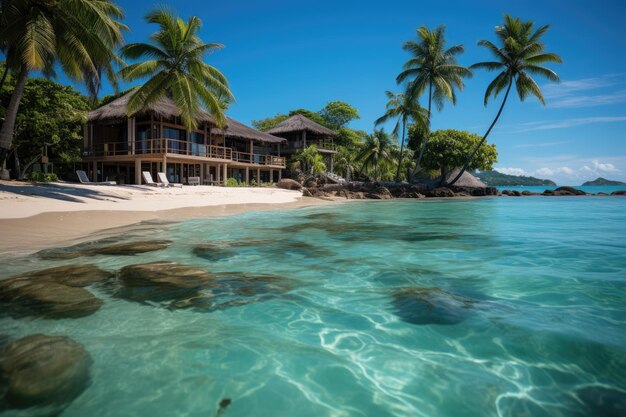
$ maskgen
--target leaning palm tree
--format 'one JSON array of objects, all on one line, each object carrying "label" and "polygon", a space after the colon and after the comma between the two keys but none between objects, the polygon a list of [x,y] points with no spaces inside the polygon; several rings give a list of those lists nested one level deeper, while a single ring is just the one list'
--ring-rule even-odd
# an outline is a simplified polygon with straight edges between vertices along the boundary
[{"label": "leaning palm tree", "polygon": [[55,68],[59,66],[70,79],[86,83],[91,93],[95,94],[100,85],[103,72],[116,88],[115,66],[123,64],[114,51],[123,43],[122,32],[127,28],[119,21],[123,16],[122,9],[110,0],[58,0],[52,1],[30,0],[3,0],[0,4],[0,46],[5,54],[7,69],[16,75],[15,86],[6,111],[6,116],[0,132],[0,166],[3,163],[12,145],[14,127],[26,80],[31,72],[40,71],[47,76],[53,76]]},{"label": "leaning palm tree", "polygon": [[491,71],[501,71],[487,87],[484,99],[484,105],[486,106],[490,97],[495,97],[505,89],[504,97],[496,116],[481,140],[468,156],[464,165],[456,177],[448,185],[452,185],[458,181],[472,161],[477,152],[484,143],[501,115],[513,84],[515,85],[519,99],[523,102],[527,96],[533,95],[545,106],[545,101],[542,93],[537,83],[531,76],[536,75],[544,77],[553,82],[560,82],[559,77],[553,70],[541,65],[547,63],[561,63],[563,59],[558,55],[553,53],[545,52],[545,46],[540,40],[549,29],[549,25],[542,26],[533,32],[534,22],[530,21],[524,22],[505,13],[503,26],[497,26],[495,32],[501,44],[500,48],[488,40],[479,40],[478,45],[485,47],[495,56],[496,60],[477,63],[470,68],[479,68]]},{"label": "leaning palm tree", "polygon": [[[468,68],[458,65],[455,57],[465,51],[462,45],[456,45],[446,49],[445,26],[440,26],[431,31],[427,26],[422,26],[417,31],[418,41],[407,41],[402,48],[414,55],[404,65],[403,70],[397,77],[396,82],[401,83],[408,80],[408,95],[417,100],[427,89],[428,93],[428,124],[429,128],[432,115],[432,103],[434,102],[438,110],[442,111],[445,100],[456,105],[456,94],[455,89],[462,90],[464,86],[463,77],[471,77],[471,72]],[[427,141],[425,136],[422,141],[413,175],[419,171],[422,158],[426,147]],[[427,130],[423,131],[427,134]]]},{"label": "leaning palm tree", "polygon": [[151,35],[152,43],[137,43],[129,44],[122,48],[122,55],[129,59],[147,58],[147,60],[130,65],[120,70],[124,80],[131,81],[148,77],[147,81],[133,93],[128,102],[128,113],[133,114],[144,109],[166,95],[172,98],[180,111],[183,124],[190,130],[195,128],[203,106],[207,108],[215,118],[219,125],[225,125],[225,118],[223,110],[224,104],[232,99],[232,94],[229,89],[226,77],[214,67],[202,61],[205,56],[221,48],[221,44],[203,42],[196,34],[201,27],[201,20],[197,17],[192,17],[186,22],[165,10],[156,10],[146,16],[147,22],[159,25],[159,30]]},{"label": "leaning palm tree", "polygon": [[356,158],[361,164],[361,172],[372,172],[375,180],[380,180],[383,168],[387,168],[393,161],[392,151],[393,149],[393,143],[390,135],[383,131],[385,129],[376,130],[371,134],[366,136],[365,141],[361,149]]},{"label": "leaning palm tree", "polygon": [[[392,119],[398,118],[393,130],[393,133],[396,137],[402,124],[402,131],[399,161],[403,161],[406,128],[407,122],[412,122],[421,127],[426,127],[428,124],[428,115],[425,110],[419,104],[417,100],[413,100],[407,94],[397,94],[390,91],[386,91],[388,102],[386,107],[387,111],[384,115],[375,121],[375,125],[377,126]],[[396,181],[400,181],[400,177],[401,163],[399,163],[395,177]]]}]

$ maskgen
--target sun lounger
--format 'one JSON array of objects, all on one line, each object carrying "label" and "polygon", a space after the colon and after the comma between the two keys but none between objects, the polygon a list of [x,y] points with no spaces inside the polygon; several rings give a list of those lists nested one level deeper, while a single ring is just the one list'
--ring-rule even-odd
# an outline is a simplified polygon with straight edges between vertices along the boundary
[{"label": "sun lounger", "polygon": [[157,172],[158,181],[159,184],[163,184],[163,186],[168,187],[181,187],[181,189],[183,185],[178,183],[170,183],[167,178],[165,174],[166,173],[160,172],[158,174]]},{"label": "sun lounger", "polygon": [[118,184],[114,181],[94,182],[90,181],[85,171],[81,170],[77,170],[76,173],[79,179],[79,180],[82,184],[93,185],[115,185]]},{"label": "sun lounger", "polygon": [[200,185],[200,177],[194,176],[196,177],[188,177],[188,185]]},{"label": "sun lounger", "polygon": [[142,175],[145,185],[154,186],[154,187],[165,186],[164,184],[154,182],[150,172],[146,171],[144,171],[143,170]]}]

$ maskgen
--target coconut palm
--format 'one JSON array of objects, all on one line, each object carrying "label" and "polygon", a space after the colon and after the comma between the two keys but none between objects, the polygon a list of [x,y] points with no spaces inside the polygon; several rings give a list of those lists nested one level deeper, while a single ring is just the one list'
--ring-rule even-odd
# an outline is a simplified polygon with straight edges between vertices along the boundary
[{"label": "coconut palm", "polygon": [[[417,100],[427,89],[428,93],[428,124],[429,128],[432,115],[432,107],[433,101],[438,110],[442,111],[445,100],[456,105],[456,94],[455,89],[462,90],[464,86],[463,77],[471,77],[471,71],[467,68],[456,63],[456,56],[464,52],[463,45],[456,45],[446,49],[445,26],[440,26],[431,31],[427,26],[422,26],[417,31],[418,41],[407,41],[402,48],[414,55],[404,65],[403,70],[397,77],[396,82],[401,83],[408,80],[408,95]],[[413,175],[419,171],[421,162],[427,142],[424,137],[421,145]]]},{"label": "coconut palm", "polygon": [[378,130],[375,129],[373,133],[366,136],[365,141],[356,159],[361,163],[361,171],[372,172],[375,180],[380,180],[383,168],[388,168],[393,162],[392,150],[394,145],[391,136],[382,129]]},{"label": "coconut palm", "polygon": [[[397,136],[400,129],[400,125],[402,126],[401,147],[400,145],[399,161],[403,161],[406,128],[407,122],[412,122],[419,126],[425,127],[428,123],[428,116],[425,109],[422,108],[417,101],[404,94],[397,94],[390,91],[386,91],[388,102],[386,107],[387,111],[384,115],[375,121],[375,125],[377,126],[392,119],[398,118],[392,133]],[[398,163],[397,171],[395,177],[396,181],[400,181],[400,177],[401,163]]]},{"label": "coconut palm", "polygon": [[485,47],[493,54],[497,60],[477,63],[469,68],[485,69],[489,71],[501,71],[487,87],[484,99],[484,105],[486,106],[490,97],[496,97],[501,91],[506,90],[503,99],[495,118],[481,140],[469,155],[462,169],[448,185],[453,185],[463,174],[480,148],[484,143],[501,115],[508,98],[511,89],[514,83],[520,101],[524,101],[529,95],[534,96],[545,106],[545,99],[537,83],[531,76],[542,76],[553,82],[560,82],[559,77],[553,70],[541,65],[547,63],[561,63],[562,59],[559,55],[545,51],[545,46],[540,40],[549,29],[549,25],[542,26],[533,32],[534,22],[530,21],[523,21],[505,14],[503,26],[496,26],[495,31],[496,35],[501,44],[500,48],[488,40],[478,40],[478,45]]},{"label": "coconut palm", "polygon": [[0,131],[0,166],[11,148],[16,117],[28,75],[34,71],[40,71],[47,76],[54,76],[56,63],[70,79],[85,83],[94,95],[100,85],[102,72],[117,88],[115,66],[122,63],[115,51],[123,42],[122,32],[127,28],[119,21],[123,16],[122,9],[110,0],[93,1],[89,0],[3,0],[0,4],[0,46],[5,54],[7,67],[16,75],[15,86],[6,111],[6,117]]},{"label": "coconut palm", "polygon": [[307,171],[308,169],[310,175],[322,173],[326,171],[326,166],[324,162],[323,157],[318,151],[317,147],[314,145],[310,145],[305,149],[296,154],[295,158]]},{"label": "coconut palm", "polygon": [[146,17],[147,22],[159,25],[159,30],[150,36],[152,43],[137,43],[129,44],[122,48],[122,55],[129,59],[147,59],[123,68],[121,74],[124,80],[131,81],[148,77],[147,81],[133,93],[129,100],[127,110],[129,114],[138,112],[167,95],[173,99],[181,113],[182,122],[190,130],[195,128],[203,106],[207,108],[215,118],[219,125],[224,125],[225,121],[223,110],[223,104],[232,98],[226,77],[214,67],[202,61],[205,56],[221,48],[221,44],[204,42],[196,35],[201,27],[201,20],[197,17],[192,17],[186,22],[166,10],[161,9],[149,13]]}]

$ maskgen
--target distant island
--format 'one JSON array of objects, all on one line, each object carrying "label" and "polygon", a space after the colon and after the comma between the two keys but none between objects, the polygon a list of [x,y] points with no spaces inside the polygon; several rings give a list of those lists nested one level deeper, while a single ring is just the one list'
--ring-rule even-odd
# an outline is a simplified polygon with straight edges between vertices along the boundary
[{"label": "distant island", "polygon": [[541,179],[530,176],[523,176],[509,175],[494,171],[483,171],[475,173],[475,175],[489,186],[557,186],[553,181],[546,179]]},{"label": "distant island", "polygon": [[600,177],[592,181],[588,181],[582,184],[582,186],[609,186],[626,185],[626,183],[618,181],[610,180]]}]

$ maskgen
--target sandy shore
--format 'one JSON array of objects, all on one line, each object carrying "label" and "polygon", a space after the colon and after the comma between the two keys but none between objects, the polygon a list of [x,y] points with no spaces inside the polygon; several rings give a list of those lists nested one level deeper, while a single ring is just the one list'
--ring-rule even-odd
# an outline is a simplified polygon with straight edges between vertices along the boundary
[{"label": "sandy shore", "polygon": [[203,186],[189,186],[165,189],[143,186],[91,186],[59,183],[35,185],[29,183],[0,181],[0,253],[31,251],[54,245],[65,245],[92,238],[96,233],[100,236],[123,233],[127,226],[141,227],[138,223],[177,221],[193,218],[229,215],[250,211],[295,208],[330,203],[322,200],[302,198],[301,192],[270,188],[234,188]]}]

